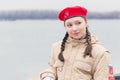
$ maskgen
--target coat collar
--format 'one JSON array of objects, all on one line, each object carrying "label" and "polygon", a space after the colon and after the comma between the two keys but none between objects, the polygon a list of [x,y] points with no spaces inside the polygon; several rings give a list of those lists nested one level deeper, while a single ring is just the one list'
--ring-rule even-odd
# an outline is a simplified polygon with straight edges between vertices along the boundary
[{"label": "coat collar", "polygon": [[[72,44],[72,46],[76,46],[82,44],[87,44],[86,40],[87,42],[87,39],[86,38],[82,39],[78,40],[80,39],[76,40],[78,39],[74,39],[70,37],[68,37],[67,42],[68,44]],[[91,36],[91,43],[94,44],[98,42],[99,42],[97,37],[92,35]]]}]

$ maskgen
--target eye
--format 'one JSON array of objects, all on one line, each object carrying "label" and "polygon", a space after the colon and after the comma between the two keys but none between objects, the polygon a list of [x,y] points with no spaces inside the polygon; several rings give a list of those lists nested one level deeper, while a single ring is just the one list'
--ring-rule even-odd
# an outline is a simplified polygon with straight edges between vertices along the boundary
[{"label": "eye", "polygon": [[66,27],[71,28],[72,26],[72,24],[67,24]]},{"label": "eye", "polygon": [[76,25],[80,25],[82,23],[80,22],[76,22]]}]

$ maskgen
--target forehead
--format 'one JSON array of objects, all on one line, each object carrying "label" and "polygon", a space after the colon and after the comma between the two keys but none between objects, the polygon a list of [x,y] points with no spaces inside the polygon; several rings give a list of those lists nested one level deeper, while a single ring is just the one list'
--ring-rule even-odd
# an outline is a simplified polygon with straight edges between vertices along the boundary
[{"label": "forehead", "polygon": [[82,17],[78,16],[76,17],[72,17],[66,20],[65,19],[65,23],[78,21],[84,21],[86,20]]}]

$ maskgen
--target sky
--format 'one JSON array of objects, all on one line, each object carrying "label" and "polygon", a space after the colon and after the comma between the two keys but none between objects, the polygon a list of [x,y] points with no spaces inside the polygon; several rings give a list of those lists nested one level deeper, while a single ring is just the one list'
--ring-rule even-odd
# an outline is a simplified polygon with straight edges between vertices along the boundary
[{"label": "sky", "polygon": [[1,11],[5,10],[3,11],[10,10],[34,10],[32,9],[37,10],[46,10],[44,9],[51,10],[60,10],[68,6],[80,5],[86,7],[89,11],[96,12],[103,12],[116,11],[120,11],[120,0],[0,0],[0,11],[3,10]]}]

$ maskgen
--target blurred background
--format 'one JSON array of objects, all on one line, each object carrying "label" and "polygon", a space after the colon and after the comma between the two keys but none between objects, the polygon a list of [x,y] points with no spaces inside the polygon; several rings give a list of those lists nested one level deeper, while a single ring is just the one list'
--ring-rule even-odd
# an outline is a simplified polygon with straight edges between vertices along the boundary
[{"label": "blurred background", "polygon": [[68,6],[79,5],[83,6],[87,8],[89,12],[88,15],[89,28],[92,34],[97,36],[102,44],[111,52],[112,58],[112,62],[114,69],[114,73],[120,73],[120,62],[119,64],[120,59],[119,56],[120,56],[119,52],[120,46],[120,36],[119,38],[120,30],[120,4],[119,6],[120,1],[118,0],[67,0],[0,0],[0,75],[1,75],[0,79],[3,80],[39,80],[39,74],[40,72],[48,67],[49,58],[51,49],[51,45],[55,42],[60,40],[64,37],[65,31],[63,23],[57,19],[57,15],[60,10]]}]

